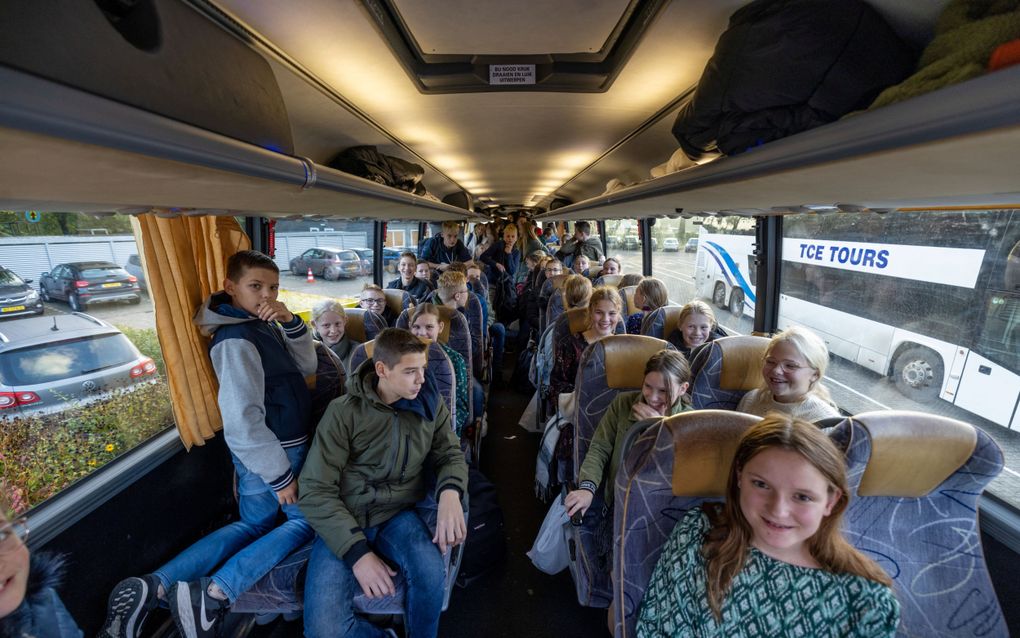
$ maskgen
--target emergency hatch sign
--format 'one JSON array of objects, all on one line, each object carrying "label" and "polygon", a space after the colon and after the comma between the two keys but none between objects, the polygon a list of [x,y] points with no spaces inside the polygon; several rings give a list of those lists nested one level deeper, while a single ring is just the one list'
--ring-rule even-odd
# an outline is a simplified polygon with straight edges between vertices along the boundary
[{"label": "emergency hatch sign", "polygon": [[536,66],[533,64],[505,64],[501,65],[490,65],[490,77],[489,81],[490,85],[531,85],[535,84],[535,72]]}]

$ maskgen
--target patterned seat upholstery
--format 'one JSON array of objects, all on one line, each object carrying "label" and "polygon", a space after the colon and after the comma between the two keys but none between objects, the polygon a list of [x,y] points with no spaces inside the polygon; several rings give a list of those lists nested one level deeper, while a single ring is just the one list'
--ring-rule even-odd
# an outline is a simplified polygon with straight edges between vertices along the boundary
[{"label": "patterned seat upholstery", "polygon": [[[443,306],[437,305],[444,328],[438,336],[438,341],[447,345],[462,356],[466,362],[472,362],[472,342],[467,320],[462,313]],[[396,328],[409,329],[409,322],[410,310],[406,310],[401,313],[396,322]],[[471,414],[468,420],[473,420],[475,415]],[[470,400],[468,404],[474,404]]]},{"label": "patterned seat upholstery", "polygon": [[647,314],[643,320],[641,326],[641,334],[665,340],[677,327],[679,321],[679,317],[682,307],[678,306],[664,306],[653,311]]},{"label": "patterned seat upholstery", "polygon": [[[643,381],[644,368],[649,358],[663,349],[674,349],[665,341],[636,335],[613,335],[593,344],[585,351],[579,366],[576,385],[577,399],[577,413],[569,420],[575,424],[573,484],[579,484],[579,470],[598,425],[613,399],[622,391],[639,389]],[[600,527],[604,502],[603,489],[613,487],[602,484],[580,526],[571,526],[572,541],[575,548],[569,565],[581,606],[608,607],[612,594],[610,572],[599,565],[596,535]]]},{"label": "patterned seat upholstery", "polygon": [[593,283],[594,286],[607,286],[615,288],[618,288],[620,280],[622,279],[623,275],[616,274],[618,275],[604,275],[595,279]]},{"label": "patterned seat upholstery", "polygon": [[880,411],[849,417],[829,434],[846,453],[852,503],[845,515],[844,531],[849,541],[880,564],[893,579],[895,594],[901,605],[901,621],[898,635],[915,637],[1008,636],[1008,630],[991,582],[981,547],[977,500],[989,482],[1001,472],[1004,456],[994,441],[980,429],[946,417],[906,411]]},{"label": "patterned seat upholstery", "polygon": [[403,290],[387,288],[383,290],[386,300],[386,305],[391,311],[393,316],[397,316],[404,310],[408,308],[413,301],[413,299],[409,293]]},{"label": "patterned seat upholstery", "polygon": [[345,312],[347,319],[345,332],[355,341],[361,343],[375,339],[381,331],[387,327],[385,319],[378,313],[360,308],[346,308]]},{"label": "patterned seat upholstery", "polygon": [[741,335],[719,338],[696,350],[691,362],[692,376],[691,394],[693,407],[697,409],[717,409],[734,410],[744,394],[762,384],[761,365],[769,340],[763,337]]},{"label": "patterned seat upholstery", "polygon": [[464,308],[464,315],[467,319],[472,346],[472,357],[471,362],[472,370],[476,378],[483,379],[483,370],[485,363],[487,327],[481,301],[474,293],[470,293]]},{"label": "patterned seat upholstery", "polygon": [[724,493],[730,464],[740,438],[746,429],[761,419],[756,416],[723,410],[698,410],[679,414],[664,420],[647,420],[634,425],[625,438],[621,462],[615,483],[613,581],[613,624],[615,638],[633,638],[640,604],[663,547],[675,525],[688,510],[707,500],[719,500]]},{"label": "patterned seat upholstery", "polygon": [[[240,596],[231,608],[233,612],[250,613],[288,613],[302,610],[304,578],[312,543],[308,543],[287,557],[250,589]],[[451,427],[455,422],[456,393],[453,365],[439,344],[428,342],[427,358],[427,373],[433,379],[451,414]],[[370,599],[359,591],[354,599],[354,611],[367,614],[403,614],[405,606],[406,584],[401,574],[393,579],[396,590],[394,595],[379,599]],[[446,573],[443,611],[447,607],[461,559],[460,546],[443,556]],[[416,506],[418,513],[427,524],[431,532],[435,533],[438,505],[434,498],[434,489],[426,489],[427,496]],[[370,341],[356,347],[351,359],[353,369],[371,357],[375,342]]]},{"label": "patterned seat upholstery", "polygon": [[539,294],[539,335],[543,332],[549,324],[546,313],[549,302],[553,296],[558,296],[553,292],[561,290],[564,283],[571,273],[566,273],[546,279],[541,288]]},{"label": "patterned seat upholstery", "polygon": [[632,315],[640,310],[634,302],[634,296],[637,287],[636,285],[619,288],[618,291],[623,301],[623,313],[625,317]]},{"label": "patterned seat upholstery", "polygon": [[560,289],[555,292],[549,299],[545,312],[545,325],[549,325],[557,319],[565,311],[563,296]]}]

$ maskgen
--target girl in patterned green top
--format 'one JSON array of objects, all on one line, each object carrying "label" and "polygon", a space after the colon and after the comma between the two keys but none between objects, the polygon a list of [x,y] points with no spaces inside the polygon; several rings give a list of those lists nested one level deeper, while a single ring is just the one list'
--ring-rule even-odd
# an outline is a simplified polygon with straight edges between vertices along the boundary
[{"label": "girl in patterned green top", "polygon": [[439,344],[450,360],[454,370],[455,382],[455,432],[460,437],[470,416],[469,395],[469,384],[466,364],[462,355],[452,348],[437,339],[445,327],[445,322],[441,321],[440,310],[432,303],[423,303],[415,307],[409,319],[409,329],[415,336],[433,341]]},{"label": "girl in patterned green top", "polygon": [[724,504],[709,504],[690,510],[677,524],[661,555],[644,596],[637,625],[637,637],[757,637],[761,636],[862,637],[895,636],[900,608],[891,589],[891,580],[876,564],[852,547],[840,534],[841,517],[848,504],[845,463],[840,452],[830,440],[809,422],[772,412],[743,435],[732,464]]}]

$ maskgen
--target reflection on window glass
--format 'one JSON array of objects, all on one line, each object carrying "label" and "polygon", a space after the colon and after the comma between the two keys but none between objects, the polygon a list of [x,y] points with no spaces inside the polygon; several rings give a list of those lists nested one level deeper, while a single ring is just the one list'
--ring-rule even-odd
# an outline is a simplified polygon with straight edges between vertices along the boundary
[{"label": "reflection on window glass", "polygon": [[373,258],[374,225],[370,222],[350,222],[339,220],[279,220],[276,225],[276,253],[273,259],[281,269],[279,298],[294,312],[309,320],[311,309],[318,300],[329,298],[353,305],[364,285],[373,282]]},{"label": "reflection on window glass", "polygon": [[19,513],[31,508],[174,424],[160,347],[156,336],[154,316],[129,218],[120,216],[97,218],[73,213],[42,213],[39,223],[28,223],[21,212],[0,212],[0,335],[0,478],[0,486]]},{"label": "reflection on window glass", "polygon": [[994,438],[1006,454],[1006,469],[992,485],[992,492],[1020,507],[1020,416],[1016,410],[1020,389],[1020,284],[1015,258],[1020,242],[1020,211],[930,211],[890,214],[800,215],[785,218],[784,230],[780,327],[795,324],[807,326],[824,338],[833,356],[827,382],[841,408],[852,413],[885,409],[919,410],[948,416],[979,426]]}]

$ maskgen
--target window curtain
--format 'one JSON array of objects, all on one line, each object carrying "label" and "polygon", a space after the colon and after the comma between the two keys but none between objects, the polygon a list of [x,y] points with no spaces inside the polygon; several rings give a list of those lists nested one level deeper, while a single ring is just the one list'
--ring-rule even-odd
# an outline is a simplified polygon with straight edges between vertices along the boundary
[{"label": "window curtain", "polygon": [[136,236],[140,241],[147,285],[154,307],[157,333],[163,354],[176,424],[181,439],[188,450],[194,445],[202,445],[223,427],[217,402],[218,384],[208,353],[208,339],[202,336],[191,320],[196,310],[211,293],[222,289],[227,258],[235,252],[251,248],[250,240],[233,217],[213,217],[164,216],[148,213],[135,217]]}]

